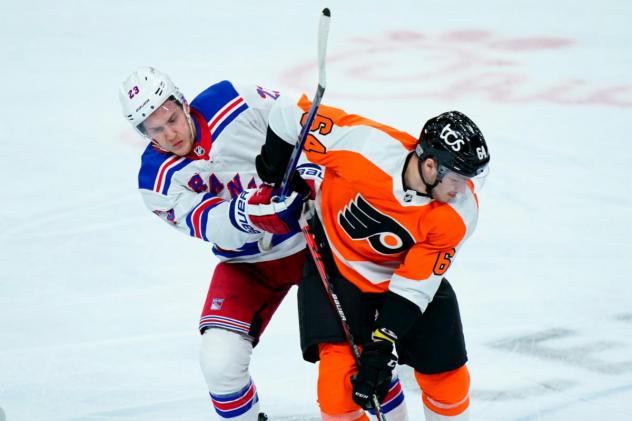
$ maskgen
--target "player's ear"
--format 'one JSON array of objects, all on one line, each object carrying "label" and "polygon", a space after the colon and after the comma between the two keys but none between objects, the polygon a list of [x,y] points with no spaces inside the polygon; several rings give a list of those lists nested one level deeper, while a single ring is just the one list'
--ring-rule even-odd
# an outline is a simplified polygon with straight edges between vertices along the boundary
[{"label": "player's ear", "polygon": [[436,170],[436,163],[434,159],[429,157],[427,158],[426,158],[422,165],[428,170],[431,171]]},{"label": "player's ear", "polygon": [[427,157],[422,164],[422,170],[426,179],[430,182],[434,182],[438,174],[438,166],[436,160],[431,157]]}]

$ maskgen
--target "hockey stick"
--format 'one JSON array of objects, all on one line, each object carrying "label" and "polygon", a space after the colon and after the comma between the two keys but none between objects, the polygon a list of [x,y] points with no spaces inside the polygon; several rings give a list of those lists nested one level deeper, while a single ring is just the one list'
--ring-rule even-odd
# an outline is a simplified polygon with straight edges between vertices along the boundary
[{"label": "hockey stick", "polygon": [[[360,352],[351,332],[344,311],[336,293],[332,282],[326,271],[319,248],[314,235],[303,215],[300,220],[300,224],[309,250],[331,304],[338,316],[339,321],[348,344],[352,351],[357,367],[360,367]],[[375,410],[378,421],[387,421],[383,413],[377,396],[374,393],[371,397],[373,406]]]},{"label": "hockey stick", "polygon": [[[289,181],[297,166],[304,145],[325,91],[326,83],[325,62],[330,19],[330,10],[326,8],[322,10],[319,22],[318,33],[318,49],[317,53],[318,61],[318,87],[304,123],[299,134],[298,139],[290,156],[280,187],[280,194],[272,198],[275,202],[282,202],[287,197],[289,189]],[[271,248],[273,235],[269,233],[265,233],[262,239],[259,240],[259,247],[263,250],[268,250]]]},{"label": "hockey stick", "polygon": [[325,61],[330,19],[330,10],[326,7],[322,12],[319,23],[318,38],[318,77],[319,77],[317,90],[307,115],[306,121],[302,127],[297,141],[292,152],[281,183],[281,191],[278,200],[283,201],[287,196],[289,188],[289,180],[296,168],[304,145],[325,91],[326,85]]},{"label": "hockey stick", "polygon": [[[325,61],[330,19],[330,9],[324,8],[319,22],[318,43],[318,72],[319,78],[317,90],[298,138],[291,155],[281,183],[281,192],[277,200],[282,201],[287,196],[289,188],[289,181],[296,168],[304,145],[319,107],[326,88],[326,74]],[[345,315],[337,295],[335,292],[322,260],[319,248],[309,226],[303,214],[300,219],[300,223],[308,248],[317,268],[319,275],[331,304],[336,312],[345,336],[354,356],[356,366],[360,367],[360,351],[353,338]],[[379,402],[377,396],[373,393],[372,400],[378,421],[386,421]]]}]

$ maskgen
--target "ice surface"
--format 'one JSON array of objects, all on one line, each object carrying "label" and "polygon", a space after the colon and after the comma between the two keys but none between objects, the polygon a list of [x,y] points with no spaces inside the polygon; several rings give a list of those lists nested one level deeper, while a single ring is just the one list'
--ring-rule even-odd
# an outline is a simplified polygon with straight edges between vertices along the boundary
[{"label": "ice surface", "polygon": [[[120,115],[117,97],[118,82],[139,65],[153,65],[169,73],[190,98],[211,83],[224,79],[258,84],[294,95],[314,92],[317,19],[323,5],[332,8],[326,102],[417,134],[424,119],[449,109],[463,110],[479,124],[491,145],[492,171],[481,197],[481,217],[476,234],[464,248],[450,276],[460,300],[470,358],[473,420],[632,420],[632,248],[630,175],[632,152],[629,131],[632,107],[632,3],[621,1],[425,1],[371,2],[353,0],[325,2],[193,1],[8,1],[0,5],[2,100],[0,107],[0,197],[0,405],[8,421],[71,420],[215,420],[197,364],[197,322],[215,260],[206,244],[177,233],[146,211],[134,186],[142,144]],[[272,322],[254,356],[252,369],[264,410],[274,419],[317,420],[315,393],[316,367],[300,360],[293,290]],[[412,419],[422,419],[419,398],[409,372],[402,372]]]}]

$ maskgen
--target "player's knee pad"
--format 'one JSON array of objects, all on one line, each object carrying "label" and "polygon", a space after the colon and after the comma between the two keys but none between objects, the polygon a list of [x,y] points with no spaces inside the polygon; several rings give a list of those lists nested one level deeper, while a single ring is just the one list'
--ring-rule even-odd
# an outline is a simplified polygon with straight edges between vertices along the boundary
[{"label": "player's knee pad", "polygon": [[366,416],[357,404],[352,400],[352,392],[351,377],[356,370],[354,357],[348,344],[319,344],[319,351],[320,360],[318,382],[318,401],[324,420],[354,421]]},{"label": "player's knee pad", "polygon": [[250,381],[249,368],[252,352],[252,343],[248,338],[238,333],[218,328],[208,328],[202,336],[200,350],[200,365],[210,392],[214,394],[223,394],[232,393],[245,387]]},{"label": "player's knee pad", "polygon": [[465,414],[469,405],[469,397],[470,377],[466,366],[464,365],[459,368],[448,372],[428,375],[419,373],[415,371],[415,377],[423,393],[423,401],[425,408],[431,412],[440,416],[435,418],[429,418],[439,420],[445,417],[453,417]]}]

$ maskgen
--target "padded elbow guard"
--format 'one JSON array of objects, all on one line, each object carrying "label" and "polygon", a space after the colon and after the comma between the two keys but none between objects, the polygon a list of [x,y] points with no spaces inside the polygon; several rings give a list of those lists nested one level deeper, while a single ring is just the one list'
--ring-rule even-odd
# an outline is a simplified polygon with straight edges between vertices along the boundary
[{"label": "padded elbow guard", "polygon": [[267,183],[277,185],[281,183],[291,155],[294,148],[294,146],[288,143],[281,138],[268,127],[265,144],[262,146],[261,153],[257,156],[255,161],[257,173],[262,180]]}]

